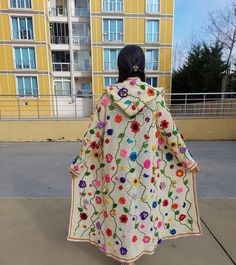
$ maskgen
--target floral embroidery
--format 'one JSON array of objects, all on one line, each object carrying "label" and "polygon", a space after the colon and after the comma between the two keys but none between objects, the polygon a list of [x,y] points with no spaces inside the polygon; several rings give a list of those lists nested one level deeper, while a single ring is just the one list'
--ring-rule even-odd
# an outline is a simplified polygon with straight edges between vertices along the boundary
[{"label": "floral embroidery", "polygon": [[123,98],[128,96],[128,89],[124,87],[123,86],[120,90],[119,88],[118,95]]}]

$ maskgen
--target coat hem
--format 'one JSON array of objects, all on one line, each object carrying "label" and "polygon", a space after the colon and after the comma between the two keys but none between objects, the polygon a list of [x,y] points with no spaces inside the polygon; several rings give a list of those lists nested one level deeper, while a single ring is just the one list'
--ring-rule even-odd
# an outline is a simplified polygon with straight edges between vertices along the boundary
[{"label": "coat hem", "polygon": [[[122,259],[117,256],[114,255],[109,252],[105,252],[99,245],[97,242],[90,240],[90,238],[74,238],[70,237],[72,225],[72,220],[71,220],[73,212],[74,204],[74,199],[73,201],[74,195],[73,184],[74,178],[72,178],[71,193],[72,197],[70,214],[69,223],[69,232],[67,236],[67,241],[76,242],[87,242],[98,247],[106,256],[111,257],[116,260],[120,262],[133,262],[140,258],[143,254],[154,254],[155,250],[161,244],[156,244],[152,250],[144,250],[136,256],[132,258],[128,259]],[[199,211],[197,199],[196,186],[196,171],[192,171],[193,182],[193,186],[194,198],[196,212],[197,222],[198,231],[196,232],[192,232],[174,235],[162,237],[163,242],[164,240],[175,239],[181,237],[195,236],[199,236],[203,235],[203,232],[201,228],[200,221]]]}]

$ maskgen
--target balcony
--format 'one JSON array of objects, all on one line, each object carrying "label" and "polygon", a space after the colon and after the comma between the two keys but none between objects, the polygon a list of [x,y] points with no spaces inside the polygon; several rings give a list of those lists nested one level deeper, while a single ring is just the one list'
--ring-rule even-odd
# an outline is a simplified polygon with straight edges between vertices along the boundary
[{"label": "balcony", "polygon": [[82,63],[74,64],[74,71],[79,72],[91,72],[92,70],[91,63],[84,63],[86,62]]},{"label": "balcony", "polygon": [[156,33],[147,33],[146,36],[146,42],[159,42],[159,33],[155,32]]},{"label": "balcony", "polygon": [[53,64],[53,71],[58,72],[66,72],[70,71],[70,63],[60,62],[55,62],[51,63]]},{"label": "balcony", "polygon": [[106,42],[122,42],[123,40],[123,32],[104,32],[103,35],[103,41]]},{"label": "balcony", "polygon": [[50,8],[49,11],[49,16],[67,16],[67,11],[66,7],[56,7],[54,8]]},{"label": "balcony", "polygon": [[72,9],[72,11],[71,15],[74,17],[89,17],[90,14],[89,9],[90,8],[85,7],[83,8],[76,8]]},{"label": "balcony", "polygon": [[73,36],[73,44],[81,46],[87,46],[91,44],[91,40],[90,36]]},{"label": "balcony", "polygon": [[51,36],[51,44],[69,44],[69,36]]}]

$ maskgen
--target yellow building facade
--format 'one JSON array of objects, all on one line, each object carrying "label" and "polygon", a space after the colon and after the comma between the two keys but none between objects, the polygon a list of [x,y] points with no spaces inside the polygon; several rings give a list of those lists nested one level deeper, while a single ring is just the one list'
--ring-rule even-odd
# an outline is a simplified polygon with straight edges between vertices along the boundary
[{"label": "yellow building facade", "polygon": [[53,93],[53,82],[50,43],[50,37],[48,24],[47,7],[47,2],[44,0],[24,0],[20,1],[14,0],[1,0],[0,3],[0,68],[0,114],[1,118],[28,118],[40,116],[49,116],[53,115],[53,99],[48,95]]},{"label": "yellow building facade", "polygon": [[[126,0],[122,1],[118,0],[114,1],[104,0],[90,0],[91,38],[93,89],[94,94],[100,93],[103,87],[115,81],[117,77],[117,69],[115,69],[116,59],[111,62],[108,60],[107,64],[111,63],[115,67],[104,67],[107,50],[111,53],[107,56],[112,58],[112,53],[128,44],[136,44],[142,47],[145,53],[147,62],[145,71],[146,73],[146,81],[154,86],[164,86],[168,94],[171,90],[172,62],[173,23],[174,7],[174,0]],[[151,56],[151,61],[149,61]]]}]

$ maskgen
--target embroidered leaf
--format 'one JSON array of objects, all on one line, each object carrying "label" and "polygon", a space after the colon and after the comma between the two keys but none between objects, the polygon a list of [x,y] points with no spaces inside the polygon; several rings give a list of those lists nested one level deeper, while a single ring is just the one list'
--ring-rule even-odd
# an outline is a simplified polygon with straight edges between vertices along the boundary
[{"label": "embroidered leaf", "polygon": [[135,104],[137,107],[139,105],[140,101],[136,101]]},{"label": "embroidered leaf", "polygon": [[91,232],[95,232],[95,228],[91,228]]},{"label": "embroidered leaf", "polygon": [[95,211],[94,214],[97,215],[98,213],[98,211]]},{"label": "embroidered leaf", "polygon": [[88,148],[85,152],[86,154],[91,152],[90,148],[89,150]]},{"label": "embroidered leaf", "polygon": [[86,194],[86,192],[82,192],[82,196],[85,196]]},{"label": "embroidered leaf", "polygon": [[83,212],[83,208],[78,207],[78,210],[81,212]]},{"label": "embroidered leaf", "polygon": [[91,172],[87,171],[85,173],[86,177],[87,176],[91,174]]},{"label": "embroidered leaf", "polygon": [[151,221],[153,221],[153,215],[151,215],[150,218]]},{"label": "embroidered leaf", "polygon": [[114,239],[118,236],[114,233],[113,236]]},{"label": "embroidered leaf", "polygon": [[116,208],[117,206],[117,204],[115,202],[113,205],[113,208]]},{"label": "embroidered leaf", "polygon": [[114,96],[111,94],[110,96],[112,100],[114,100]]},{"label": "embroidered leaf", "polygon": [[105,163],[101,163],[100,166],[103,167],[105,166]]},{"label": "embroidered leaf", "polygon": [[179,210],[177,210],[176,212],[175,210],[175,215],[178,215],[179,214]]},{"label": "embroidered leaf", "polygon": [[118,138],[123,138],[125,134],[124,133],[120,133],[118,136]]},{"label": "embroidered leaf", "polygon": [[95,194],[100,194],[100,191],[98,190],[96,190]]},{"label": "embroidered leaf", "polygon": [[145,85],[141,85],[140,88],[143,90],[145,90]]},{"label": "embroidered leaf", "polygon": [[177,135],[178,133],[177,129],[176,131],[175,129],[173,132],[174,135]]},{"label": "embroidered leaf", "polygon": [[169,192],[168,195],[168,197],[172,197],[171,196],[173,192]]},{"label": "embroidered leaf", "polygon": [[118,159],[116,161],[118,165],[121,161],[121,159]]},{"label": "embroidered leaf", "polygon": [[124,207],[123,208],[125,213],[128,213],[129,212],[128,208]]},{"label": "embroidered leaf", "polygon": [[164,102],[163,100],[159,103],[163,106],[164,106]]},{"label": "embroidered leaf", "polygon": [[146,142],[143,144],[143,148],[146,148],[148,146],[148,142]]},{"label": "embroidered leaf", "polygon": [[170,225],[169,223],[168,223],[166,228],[169,229]]},{"label": "embroidered leaf", "polygon": [[162,199],[159,199],[158,202],[158,204],[161,204]]},{"label": "embroidered leaf", "polygon": [[130,171],[130,173],[133,173],[135,170],[135,168],[131,168]]},{"label": "embroidered leaf", "polygon": [[88,131],[92,134],[94,134],[96,132],[92,129],[91,129]]},{"label": "embroidered leaf", "polygon": [[109,110],[111,110],[115,109],[115,106],[114,105],[110,105],[109,108]]},{"label": "embroidered leaf", "polygon": [[162,169],[160,170],[162,174],[164,174],[164,170]]},{"label": "embroidered leaf", "polygon": [[159,234],[159,232],[157,232],[156,231],[155,236],[158,236]]},{"label": "embroidered leaf", "polygon": [[190,219],[188,219],[188,223],[191,224],[194,222]]},{"label": "embroidered leaf", "polygon": [[187,178],[184,182],[185,186],[186,185],[188,184],[188,180]]},{"label": "embroidered leaf", "polygon": [[135,228],[138,228],[139,224],[140,223],[136,223],[135,226]]}]

